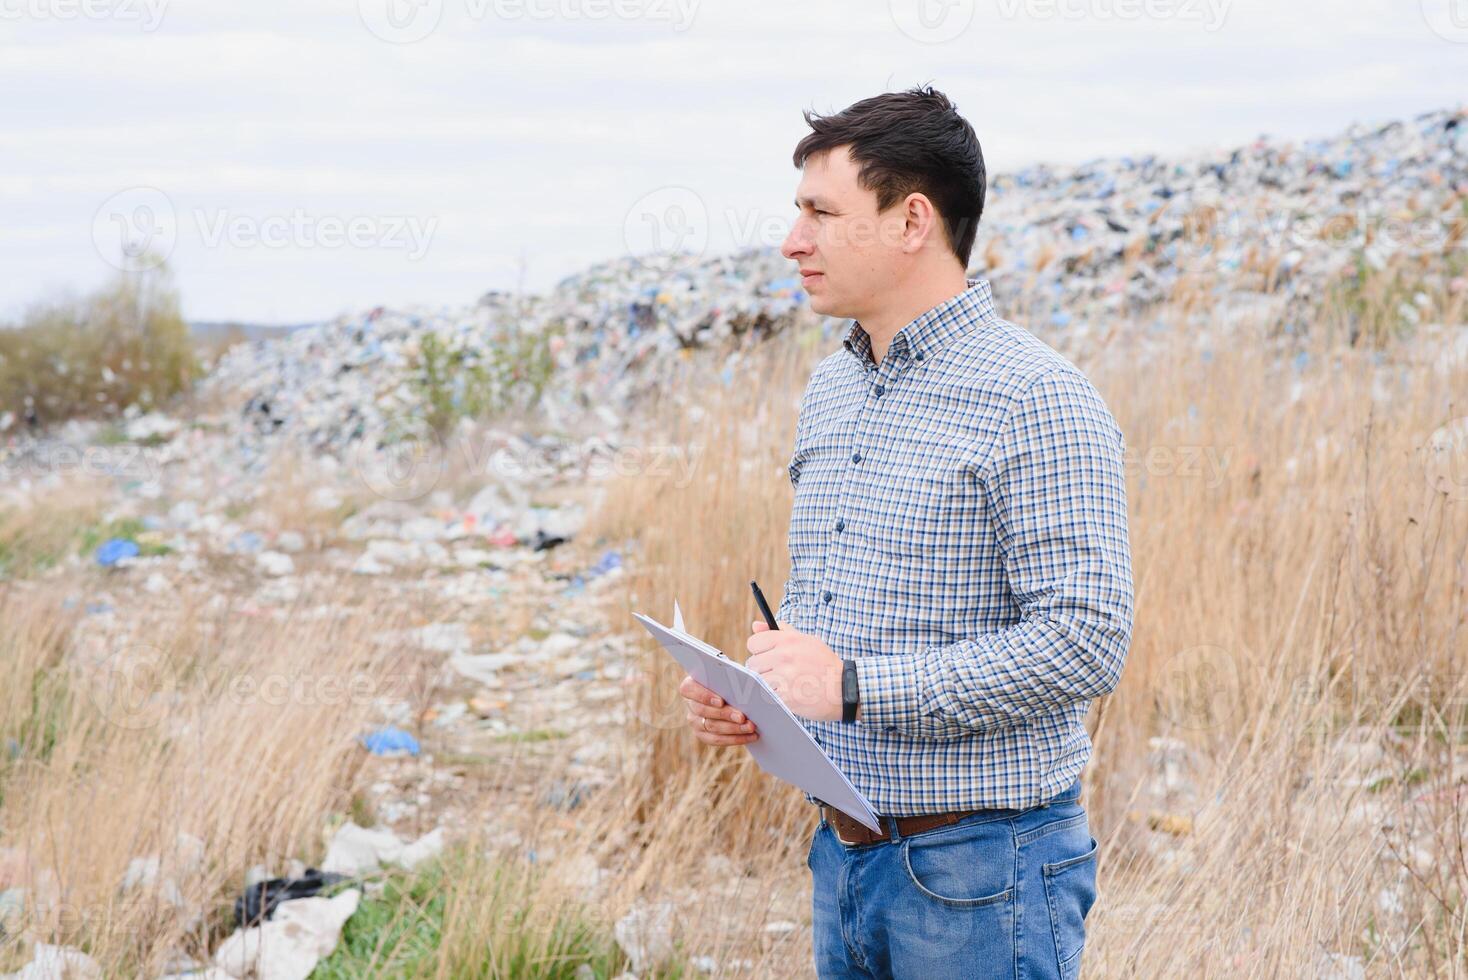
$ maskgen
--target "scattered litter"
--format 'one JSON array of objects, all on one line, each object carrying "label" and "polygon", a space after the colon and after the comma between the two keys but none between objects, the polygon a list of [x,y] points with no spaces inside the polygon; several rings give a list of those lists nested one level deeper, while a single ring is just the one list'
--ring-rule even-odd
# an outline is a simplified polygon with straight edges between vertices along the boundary
[{"label": "scattered litter", "polygon": [[292,878],[274,878],[250,884],[242,895],[236,899],[234,910],[236,926],[246,928],[258,925],[261,921],[271,919],[280,903],[313,896],[332,886],[350,879],[348,875],[327,872],[314,868],[307,868],[303,876]]},{"label": "scattered litter", "polygon": [[650,905],[640,901],[614,924],[613,933],[618,944],[631,961],[632,972],[640,975],[666,958],[673,950],[673,925],[675,908],[672,903],[665,902]]},{"label": "scattered litter", "polygon": [[389,830],[363,828],[349,821],[338,829],[330,842],[327,854],[322,863],[322,870],[346,875],[357,876],[374,873],[385,864],[394,864],[410,869],[441,852],[445,842],[443,828],[439,828],[410,843],[406,843]]},{"label": "scattered litter", "polygon": [[360,737],[360,741],[372,755],[388,757],[417,756],[420,752],[420,746],[416,738],[408,732],[394,726],[385,726],[376,729]]},{"label": "scattered litter", "polygon": [[119,561],[137,557],[140,553],[139,545],[134,541],[128,538],[112,538],[97,547],[95,554],[96,563],[104,567],[110,567],[116,565]]},{"label": "scattered litter", "polygon": [[99,964],[87,954],[73,948],[57,946],[36,942],[33,947],[33,958],[17,973],[12,975],[15,980],[99,980],[104,976]]},{"label": "scattered litter", "polygon": [[330,955],[338,943],[342,926],[358,908],[362,892],[356,889],[349,889],[331,898],[311,897],[282,902],[276,909],[274,917],[258,926],[238,930],[222,942],[213,957],[214,965],[235,978],[255,977],[259,980],[306,980],[322,958]]}]

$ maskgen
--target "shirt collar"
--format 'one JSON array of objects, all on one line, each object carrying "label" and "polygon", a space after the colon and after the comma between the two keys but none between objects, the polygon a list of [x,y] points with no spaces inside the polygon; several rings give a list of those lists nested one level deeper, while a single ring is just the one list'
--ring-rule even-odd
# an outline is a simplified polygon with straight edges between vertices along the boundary
[{"label": "shirt collar", "polygon": [[[887,350],[888,356],[909,353],[924,359],[934,356],[948,344],[964,335],[973,327],[993,319],[995,312],[990,284],[985,278],[966,279],[967,289],[918,316],[895,334]],[[843,338],[843,346],[865,366],[873,364],[871,338],[858,321],[853,319]]]}]

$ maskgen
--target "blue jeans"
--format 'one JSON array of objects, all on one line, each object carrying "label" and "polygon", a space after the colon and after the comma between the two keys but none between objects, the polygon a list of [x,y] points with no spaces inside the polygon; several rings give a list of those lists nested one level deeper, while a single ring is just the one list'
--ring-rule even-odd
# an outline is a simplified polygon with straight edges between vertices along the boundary
[{"label": "blue jeans", "polygon": [[1046,803],[1027,809],[985,810],[945,827],[867,845],[847,846],[823,818],[813,836],[807,861],[813,877],[813,937],[815,966],[819,978],[950,980],[989,978],[1074,980],[1078,975],[1084,939],[1084,920],[1095,899],[1096,842],[1090,833],[1077,782]]}]

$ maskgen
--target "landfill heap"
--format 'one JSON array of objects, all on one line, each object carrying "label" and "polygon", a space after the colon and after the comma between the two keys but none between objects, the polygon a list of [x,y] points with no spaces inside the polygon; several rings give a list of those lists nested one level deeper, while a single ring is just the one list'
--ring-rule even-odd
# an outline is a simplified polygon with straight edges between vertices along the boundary
[{"label": "landfill heap", "polygon": [[430,345],[452,364],[435,389],[449,411],[468,408],[472,385],[501,385],[510,401],[537,358],[544,358],[548,380],[539,401],[556,415],[595,409],[609,422],[678,370],[678,353],[734,341],[756,342],[784,329],[800,317],[804,296],[790,263],[769,249],[703,260],[624,258],[604,263],[566,279],[548,294],[524,296],[490,291],[471,308],[397,311],[380,307],[297,330],[283,338],[236,345],[222,359],[204,386],[238,398],[245,424],[242,439],[259,449],[263,439],[284,436],[317,450],[337,452],[360,440],[379,442],[408,418],[427,417],[432,399],[425,391],[424,354]]},{"label": "landfill heap", "polygon": [[1099,160],[1065,170],[1038,165],[993,179],[976,246],[975,262],[1010,312],[1022,311],[1028,326],[1064,328],[1076,321],[1139,312],[1176,297],[1180,287],[1206,292],[1216,303],[1253,305],[1268,297],[1272,314],[1288,323],[1316,309],[1326,288],[1365,265],[1379,271],[1390,262],[1440,258],[1448,249],[1462,249],[1468,192],[1468,113],[1456,110],[1432,112],[1373,128],[1356,125],[1334,139],[1276,141],[1263,137],[1230,153],[1167,161],[1153,156]]},{"label": "landfill heap", "polygon": [[[1167,161],[1152,156],[1101,160],[1066,169],[1037,166],[993,179],[970,272],[992,280],[1002,315],[1037,330],[1059,332],[1142,312],[1187,292],[1231,313],[1260,308],[1283,323],[1306,315],[1341,278],[1396,261],[1430,260],[1462,246],[1468,195],[1468,127],[1463,110],[1438,111],[1374,128],[1354,127],[1335,138],[1294,142],[1263,138],[1227,153]],[[653,397],[694,350],[746,348],[807,316],[829,335],[844,324],[810,315],[792,264],[771,248],[706,259],[628,257],[594,266],[539,296],[489,292],[473,307],[396,311],[380,307],[294,332],[285,338],[239,345],[225,356],[208,382],[238,398],[252,445],[283,435],[320,451],[335,452],[361,440],[379,445],[404,416],[474,414],[476,388],[503,387],[506,405],[524,397],[537,371],[545,376],[534,400],[557,415],[591,409],[611,426],[643,397]],[[438,368],[424,368],[431,347]]]}]

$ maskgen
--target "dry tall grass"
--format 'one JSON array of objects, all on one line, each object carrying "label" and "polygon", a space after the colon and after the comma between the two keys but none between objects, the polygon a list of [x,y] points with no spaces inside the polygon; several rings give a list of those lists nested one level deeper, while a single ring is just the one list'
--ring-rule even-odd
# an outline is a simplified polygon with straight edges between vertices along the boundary
[{"label": "dry tall grass", "polygon": [[[109,630],[106,612],[88,618],[69,611],[62,588],[20,584],[0,594],[0,738],[8,748],[0,768],[0,847],[5,885],[25,888],[24,912],[6,930],[84,948],[103,964],[108,976],[157,976],[175,952],[203,955],[230,925],[224,918],[250,867],[261,863],[279,871],[289,858],[319,859],[326,816],[346,812],[363,753],[354,740],[371,715],[374,697],[401,697],[408,668],[369,641],[384,624],[369,616],[315,617],[301,613],[283,621],[185,605],[141,631]],[[156,859],[155,872],[124,889],[134,858]],[[26,950],[7,947],[7,956],[26,955]]]},{"label": "dry tall grass", "polygon": [[[1138,601],[1135,635],[1121,687],[1091,712],[1096,754],[1085,772],[1086,800],[1100,841],[1102,896],[1090,921],[1085,967],[1090,976],[1314,976],[1360,956],[1369,976],[1460,976],[1468,971],[1464,813],[1468,798],[1468,691],[1468,470],[1442,449],[1444,430],[1468,415],[1468,364],[1443,361],[1441,336],[1365,350],[1318,341],[1289,347],[1268,323],[1219,331],[1209,317],[1159,333],[1140,325],[1112,330],[1100,351],[1075,358],[1101,389],[1127,436],[1131,530]],[[639,552],[625,607],[664,617],[675,594],[691,627],[740,660],[754,610],[745,581],[760,578],[774,598],[786,573],[787,474],[796,404],[809,369],[835,342],[812,345],[808,333],[774,343],[735,386],[708,385],[698,413],[671,407],[661,430],[689,443],[698,461],[693,481],[681,488],[653,473],[628,477],[609,492],[600,532],[636,539]],[[629,721],[629,743],[643,746],[625,792],[662,864],[695,874],[696,841],[806,873],[799,864],[815,820],[797,790],[766,778],[741,750],[704,749],[686,733],[675,689],[682,671],[648,642],[645,688]],[[774,975],[803,975],[808,962],[795,954]]]}]

